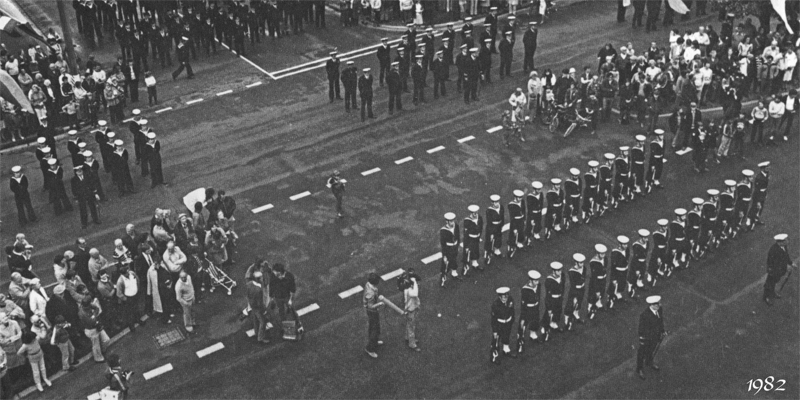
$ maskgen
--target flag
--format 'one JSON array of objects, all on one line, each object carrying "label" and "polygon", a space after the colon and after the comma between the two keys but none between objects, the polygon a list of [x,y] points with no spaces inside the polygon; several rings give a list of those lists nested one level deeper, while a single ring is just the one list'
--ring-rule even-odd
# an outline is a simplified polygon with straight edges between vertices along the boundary
[{"label": "flag", "polygon": [[18,106],[29,113],[33,114],[33,109],[26,95],[14,79],[4,70],[0,69],[0,97]]},{"label": "flag", "polygon": [[790,26],[788,22],[786,11],[786,0],[770,0],[773,7],[777,14],[780,16],[784,23],[787,30],[790,34],[794,34],[794,33]]},{"label": "flag", "polygon": [[0,30],[12,36],[17,37],[21,36],[21,34],[25,34],[46,44],[43,32],[31,22],[19,8],[14,0],[0,0],[0,26]]},{"label": "flag", "polygon": [[668,0],[669,6],[671,8],[677,13],[680,14],[686,14],[690,11],[688,7],[686,6],[682,0]]},{"label": "flag", "polygon": [[5,16],[0,16],[0,30],[8,34],[13,37],[21,37],[21,35],[16,29],[19,24],[14,20],[9,17]]}]

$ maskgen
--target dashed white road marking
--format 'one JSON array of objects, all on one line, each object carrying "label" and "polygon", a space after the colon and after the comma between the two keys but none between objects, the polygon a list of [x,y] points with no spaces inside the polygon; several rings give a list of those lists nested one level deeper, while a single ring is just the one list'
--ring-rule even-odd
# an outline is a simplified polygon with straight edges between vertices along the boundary
[{"label": "dashed white road marking", "polygon": [[221,342],[219,342],[215,344],[204,349],[197,351],[196,353],[199,358],[202,358],[208,356],[208,355],[220,350],[224,349],[225,345]]},{"label": "dashed white road marking", "polygon": [[360,285],[357,286],[352,288],[338,294],[338,296],[342,299],[344,299],[362,291],[363,291],[363,287]]},{"label": "dashed white road marking", "polygon": [[173,370],[173,364],[169,363],[162,366],[144,373],[143,376],[145,380],[149,380],[154,378],[165,373]]},{"label": "dashed white road marking", "polygon": [[413,159],[414,158],[409,156],[395,161],[395,164],[399,165],[413,160]]},{"label": "dashed white road marking", "polygon": [[217,93],[216,96],[221,96],[229,94],[230,94],[234,91],[231,89],[225,91]]},{"label": "dashed white road marking", "polygon": [[472,140],[476,137],[471,135],[460,139],[458,139],[459,144],[460,143],[464,143]]},{"label": "dashed white road marking", "polygon": [[424,264],[428,264],[434,261],[438,260],[442,258],[442,253],[440,252],[425,258],[421,260]]},{"label": "dashed white road marking", "polygon": [[502,126],[496,126],[491,128],[486,131],[488,133],[493,133],[498,131],[502,129]]},{"label": "dashed white road marking", "polygon": [[258,81],[251,84],[246,85],[246,88],[250,88],[262,85],[263,83],[262,81]]},{"label": "dashed white road marking", "polygon": [[427,150],[427,153],[431,154],[445,149],[445,147],[443,146],[437,146],[437,147]]},{"label": "dashed white road marking", "polygon": [[306,192],[299,193],[292,196],[290,196],[290,200],[295,201],[297,200],[311,195],[312,194],[308,191],[304,191]]},{"label": "dashed white road marking", "polygon": [[270,203],[253,209],[250,211],[254,214],[256,214],[273,208],[274,207],[273,204]]},{"label": "dashed white road marking", "polygon": [[374,168],[369,170],[361,172],[362,177],[363,176],[367,176],[378,172],[382,170],[379,168]]},{"label": "dashed white road marking", "polygon": [[157,114],[167,111],[174,109],[171,107],[167,107],[156,111],[154,112]]},{"label": "dashed white road marking", "polygon": [[320,309],[320,306],[316,303],[315,303],[301,309],[297,311],[297,316],[302,316],[309,313],[314,311]]},{"label": "dashed white road marking", "polygon": [[402,274],[405,271],[401,268],[394,271],[388,273],[381,276],[382,281],[387,281],[396,277]]},{"label": "dashed white road marking", "polygon": [[205,99],[201,98],[200,99],[190,100],[192,101],[188,101],[184,104],[189,105],[194,104],[200,102],[201,102]]}]

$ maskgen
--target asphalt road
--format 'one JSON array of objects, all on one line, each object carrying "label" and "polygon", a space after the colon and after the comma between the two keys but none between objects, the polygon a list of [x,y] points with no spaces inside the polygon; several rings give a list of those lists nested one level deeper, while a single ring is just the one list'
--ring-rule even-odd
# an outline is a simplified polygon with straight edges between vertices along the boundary
[{"label": "asphalt road", "polygon": [[[615,211],[603,219],[561,235],[446,290],[436,288],[437,261],[424,265],[420,260],[438,252],[436,235],[443,212],[454,211],[462,219],[469,204],[487,205],[489,194],[500,193],[507,202],[513,189],[527,188],[531,180],[565,176],[570,166],[585,169],[586,162],[631,141],[638,128],[604,124],[593,138],[582,131],[566,140],[537,127],[527,132],[528,142],[511,149],[503,148],[499,134],[485,131],[497,125],[509,93],[523,82],[519,44],[512,80],[500,81],[481,89],[481,101],[467,107],[456,94],[439,100],[414,108],[404,95],[405,112],[386,115],[386,90],[376,89],[376,120],[362,124],[356,114],[344,114],[341,102],[329,106],[323,70],[312,71],[173,109],[150,118],[161,138],[168,188],[148,189],[147,182],[135,177],[138,194],[104,204],[100,229],[76,233],[77,213],[53,220],[42,191],[34,190],[36,211],[48,221],[26,227],[25,232],[37,247],[36,268],[46,281],[52,280],[49,260],[81,233],[106,252],[129,220],[145,227],[154,207],[181,208],[180,197],[198,187],[226,188],[238,200],[239,262],[231,272],[240,282],[247,263],[258,255],[287,263],[298,279],[297,306],[318,304],[321,308],[303,317],[310,332],[304,342],[259,348],[247,339],[233,314],[245,303],[241,292],[230,298],[215,294],[210,302],[200,306],[198,319],[204,323],[198,336],[160,352],[147,336],[164,328],[151,323],[114,345],[127,366],[141,373],[171,362],[173,371],[134,386],[135,398],[353,397],[362,398],[407,397],[517,398],[532,397],[746,398],[745,381],[766,375],[785,376],[788,391],[768,394],[780,398],[797,398],[797,358],[778,354],[797,355],[797,284],[788,285],[783,300],[770,309],[758,301],[766,251],[777,231],[798,233],[797,138],[782,147],[750,151],[747,161],[728,160],[703,176],[693,174],[688,156],[669,155],[664,190]],[[660,377],[641,383],[632,375],[636,320],[643,304],[625,306],[545,345],[534,345],[524,357],[493,368],[488,362],[488,308],[496,286],[520,287],[529,268],[542,270],[553,260],[568,261],[574,251],[589,253],[595,242],[611,243],[615,236],[654,227],[656,219],[669,217],[673,208],[689,206],[690,199],[766,158],[774,164],[765,226],[733,243],[654,290],[663,295],[671,337],[662,350]],[[605,42],[645,49],[650,40],[666,41],[666,31],[648,35],[613,22],[613,3],[580,3],[561,12],[541,29],[537,65],[541,68],[595,65],[595,53]],[[358,294],[341,300],[337,294],[362,283],[369,272],[386,273],[413,266],[428,279],[423,287],[421,325],[422,354],[409,353],[402,345],[401,320],[395,316],[383,316],[387,344],[376,361],[362,354],[366,328]],[[59,390],[45,395],[67,398],[84,396],[102,388],[101,367],[92,364],[56,381]],[[349,181],[344,219],[337,220],[324,178],[335,168]],[[11,164],[27,165],[34,189],[41,183],[32,152],[3,156],[3,180]],[[2,191],[4,238],[18,231],[11,197]],[[199,361],[194,352],[221,341],[225,349]],[[201,85],[219,86],[223,72],[197,77]],[[377,67],[375,57],[364,57],[357,65]],[[248,210],[268,204],[274,208],[253,215]],[[292,201],[289,197],[307,191],[312,195]],[[391,281],[382,290],[397,297]],[[797,249],[797,235],[791,236],[790,249]],[[295,53],[298,65],[308,59]],[[269,67],[255,55],[254,62]],[[232,72],[229,79],[244,79]],[[376,167],[381,171],[361,176]]]}]

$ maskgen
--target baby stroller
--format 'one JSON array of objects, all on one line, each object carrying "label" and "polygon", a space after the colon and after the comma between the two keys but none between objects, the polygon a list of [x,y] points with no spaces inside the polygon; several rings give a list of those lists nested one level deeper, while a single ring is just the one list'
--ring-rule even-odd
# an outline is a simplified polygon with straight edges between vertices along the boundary
[{"label": "baby stroller", "polygon": [[202,252],[197,255],[193,255],[200,267],[200,270],[209,277],[211,284],[209,291],[213,293],[216,287],[222,287],[227,290],[227,294],[229,297],[232,293],[232,289],[238,285],[230,276],[208,259],[205,252]]}]

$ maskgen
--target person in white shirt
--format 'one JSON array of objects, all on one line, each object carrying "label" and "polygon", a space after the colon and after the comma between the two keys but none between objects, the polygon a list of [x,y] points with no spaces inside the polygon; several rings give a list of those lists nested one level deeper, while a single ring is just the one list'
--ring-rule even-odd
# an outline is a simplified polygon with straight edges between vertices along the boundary
[{"label": "person in white shirt", "polygon": [[537,71],[532,71],[529,76],[528,87],[528,109],[531,110],[531,119],[534,119],[538,115],[539,107],[541,103],[541,99],[542,97],[544,84],[539,76]]},{"label": "person in white shirt", "polygon": [[30,281],[30,286],[31,290],[29,296],[29,304],[32,315],[38,315],[43,320],[49,323],[46,316],[46,306],[49,299],[45,291],[42,289],[40,281],[37,277]]},{"label": "person in white shirt", "polygon": [[[701,95],[699,99],[699,103],[703,103],[711,86],[711,82],[713,77],[713,71],[711,68],[710,63],[706,62],[703,67],[698,70],[702,78],[702,91]],[[697,89],[700,90],[700,88]]]},{"label": "person in white shirt", "polygon": [[692,42],[687,42],[686,48],[685,48],[683,53],[684,61],[688,63],[692,62],[695,58],[696,56],[700,54],[700,50],[698,50],[696,43]]},{"label": "person in white shirt", "polygon": [[780,50],[777,45],[778,44],[776,40],[771,41],[771,45],[765,48],[762,54],[762,57],[766,58],[767,56],[771,56],[774,62],[780,54]]},{"label": "person in white shirt", "polygon": [[145,72],[145,77],[144,81],[147,89],[149,106],[153,106],[154,104],[158,104],[157,95],[156,83],[156,78],[152,75],[150,71]]},{"label": "person in white shirt", "polygon": [[785,112],[785,105],[774,94],[768,107],[769,117],[768,127],[767,130],[770,134],[767,144],[774,145],[775,137],[779,135],[779,130],[783,116]]},{"label": "person in white shirt", "polygon": [[791,89],[785,99],[784,106],[784,112],[783,116],[781,120],[781,125],[784,127],[783,138],[784,141],[788,141],[788,135],[792,127],[795,115],[797,114],[798,108],[800,105],[800,100],[798,100],[798,94],[796,89]]},{"label": "person in white shirt", "polygon": [[650,60],[649,61],[649,65],[645,71],[646,74],[650,80],[654,80],[661,74],[662,70],[657,66],[656,65],[656,61],[652,59]]},{"label": "person in white shirt", "polygon": [[419,297],[419,288],[418,284],[420,279],[413,268],[409,268],[404,281],[404,297],[406,324],[405,340],[410,348],[415,351],[420,351],[416,338],[415,332],[417,321],[417,315],[421,304]]},{"label": "person in white shirt", "polygon": [[708,35],[705,31],[705,27],[700,25],[698,32],[692,35],[692,39],[698,44],[700,51],[702,55],[706,55],[706,50],[710,43],[710,39]]},{"label": "person in white shirt", "polygon": [[798,56],[792,49],[786,48],[783,58],[784,66],[784,70],[783,81],[784,89],[791,87],[791,82],[793,77],[794,71],[798,61]]},{"label": "person in white shirt", "polygon": [[518,87],[511,95],[508,101],[512,108],[512,121],[519,122],[525,122],[525,116],[524,112],[526,108],[527,103],[527,99],[521,88]]}]

